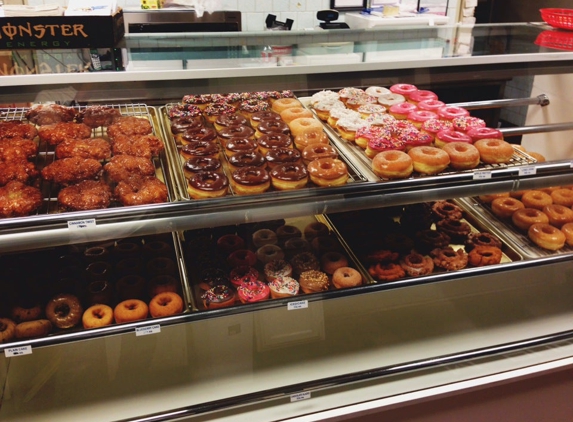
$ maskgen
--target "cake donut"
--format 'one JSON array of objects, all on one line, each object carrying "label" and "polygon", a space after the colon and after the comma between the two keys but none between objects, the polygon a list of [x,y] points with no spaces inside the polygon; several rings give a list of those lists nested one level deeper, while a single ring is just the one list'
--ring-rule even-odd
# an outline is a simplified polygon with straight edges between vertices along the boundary
[{"label": "cake donut", "polygon": [[278,243],[278,239],[277,235],[273,230],[267,229],[259,229],[253,233],[252,238],[253,245],[257,248],[259,248],[265,245],[269,245],[270,244],[274,245]]},{"label": "cake donut", "polygon": [[53,327],[51,322],[46,319],[38,319],[40,320],[29,321],[23,322],[16,325],[14,330],[15,338],[18,339],[23,339],[36,338],[43,337],[47,335],[51,332]]},{"label": "cake donut", "polygon": [[431,175],[439,173],[446,169],[450,163],[449,155],[441,149],[433,147],[427,147],[421,146],[412,148],[408,153],[412,160],[413,167],[418,173]]},{"label": "cake donut", "polygon": [[293,268],[294,275],[299,275],[306,271],[313,270],[318,271],[320,268],[320,264],[317,258],[310,252],[301,252],[293,257],[290,262]]},{"label": "cake donut", "polygon": [[184,308],[184,304],[182,299],[177,293],[173,292],[163,292],[154,296],[151,300],[149,304],[149,312],[151,316],[155,318],[160,317],[165,317],[178,314],[182,312]]},{"label": "cake donut", "polygon": [[406,152],[395,150],[389,150],[387,151],[383,151],[375,155],[372,161],[372,169],[375,174],[381,178],[386,179],[401,179],[410,177],[413,171],[413,164],[412,159]]},{"label": "cake donut", "polygon": [[132,322],[145,319],[147,318],[149,309],[147,304],[143,301],[138,299],[129,299],[123,301],[116,305],[114,309],[114,318],[117,323],[123,323]]},{"label": "cake donut", "polygon": [[9,342],[15,337],[16,333],[15,331],[16,327],[16,323],[10,319],[6,318],[0,318],[0,344]]},{"label": "cake donut", "polygon": [[350,267],[344,266],[336,269],[332,275],[332,282],[333,286],[337,289],[348,288],[354,287],[362,285],[363,281],[362,275],[355,269]]},{"label": "cake donut", "polygon": [[322,255],[320,261],[322,270],[331,276],[339,268],[344,267],[348,267],[348,259],[342,253],[335,251],[328,251]]},{"label": "cake donut", "polygon": [[481,139],[474,142],[474,146],[478,149],[482,162],[489,164],[497,164],[508,163],[512,158],[514,151],[512,146],[505,141],[498,139],[494,139],[484,138],[486,139]]},{"label": "cake donut", "polygon": [[434,263],[431,257],[423,255],[419,253],[415,252],[411,252],[400,260],[400,265],[408,275],[413,277],[427,275],[432,273],[434,269]]},{"label": "cake donut", "polygon": [[96,304],[91,306],[85,310],[82,316],[82,324],[85,329],[98,328],[105,326],[111,325],[114,321],[113,310],[110,306],[103,304]]},{"label": "cake donut", "polygon": [[495,265],[500,263],[502,258],[502,251],[498,247],[492,246],[477,246],[471,250],[468,255],[468,260],[469,264],[476,267],[490,265]]},{"label": "cake donut", "polygon": [[431,255],[433,259],[435,266],[442,268],[448,271],[458,270],[462,269],[466,267],[468,263],[468,255],[462,248],[455,250],[451,247],[448,247],[439,249],[437,248],[431,251]]},{"label": "cake donut", "polygon": [[258,260],[265,264],[272,261],[280,260],[284,259],[284,252],[278,245],[264,245],[257,249],[256,254]]},{"label": "cake donut", "polygon": [[394,262],[380,262],[372,265],[368,269],[368,273],[376,280],[386,282],[394,281],[404,277],[406,273],[402,267],[398,264]]}]

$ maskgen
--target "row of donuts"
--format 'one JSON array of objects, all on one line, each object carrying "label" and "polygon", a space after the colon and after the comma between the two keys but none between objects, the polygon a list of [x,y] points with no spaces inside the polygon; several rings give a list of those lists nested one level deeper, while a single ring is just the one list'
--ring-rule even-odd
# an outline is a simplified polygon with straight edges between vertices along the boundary
[{"label": "row of donuts", "polygon": [[188,260],[196,275],[198,295],[204,308],[209,309],[231,306],[240,303],[251,303],[272,298],[292,297],[304,293],[320,292],[335,288],[344,288],[358,286],[364,283],[361,274],[356,270],[338,241],[325,224],[316,221],[306,225],[302,230],[295,225],[285,224],[283,219],[283,224],[277,225],[270,221],[246,230],[240,226],[225,233],[208,232],[201,236],[194,234],[188,245]]},{"label": "row of donuts", "polygon": [[3,293],[0,305],[0,338],[5,341],[44,336],[52,332],[79,328],[96,328],[114,323],[123,323],[153,317],[161,317],[183,312],[185,306],[180,295],[181,283],[175,263],[173,246],[163,240],[148,238],[144,239],[128,239],[103,245],[82,245],[32,253],[2,256],[3,276],[0,282]]},{"label": "row of donuts", "polygon": [[[335,225],[373,279],[380,282],[394,281],[407,277],[415,277],[427,275],[440,271],[456,271],[470,266],[474,267],[499,264],[503,257],[503,244],[500,239],[488,232],[475,230],[464,218],[464,211],[457,205],[449,201],[438,201],[432,204],[424,203],[373,211],[369,210],[331,216]],[[368,224],[365,228],[357,222],[370,221],[376,217],[377,224]]]},{"label": "row of donuts", "polygon": [[438,174],[449,168],[456,170],[474,169],[481,164],[507,164],[512,158],[514,151],[512,146],[503,140],[503,136],[499,130],[486,127],[485,121],[473,116],[464,108],[445,105],[433,91],[421,90],[410,84],[396,84],[388,88],[372,86],[365,89],[348,87],[337,91],[321,91],[311,96],[311,104],[318,116],[336,130],[341,138],[360,147],[372,161],[372,171],[383,179],[395,179],[408,178],[415,172],[422,174]]},{"label": "row of donuts", "polygon": [[560,186],[537,190],[516,191],[505,193],[479,196],[479,200],[489,208],[493,214],[512,228],[516,228],[519,232],[526,233],[529,239],[536,245],[545,250],[556,251],[568,246],[573,246],[573,191],[570,187]]},{"label": "row of donuts", "polygon": [[[214,117],[205,115],[198,107],[185,104],[185,97],[182,103],[171,107],[168,113],[171,117],[171,130],[178,145],[180,154],[184,158],[183,171],[188,180],[188,193],[192,198],[213,197],[227,195],[229,183],[236,194],[262,193],[272,187],[278,190],[296,189],[307,186],[309,180],[320,186],[340,185],[347,182],[348,174],[345,163],[337,159],[338,153],[330,144],[321,124],[296,98],[280,98],[269,103],[259,100],[259,108],[251,111],[226,107],[227,112]],[[228,166],[230,176],[228,180],[222,171],[221,154],[224,158],[222,164]],[[190,116],[181,117],[182,110],[189,111]],[[311,162],[324,158],[320,165]]]}]

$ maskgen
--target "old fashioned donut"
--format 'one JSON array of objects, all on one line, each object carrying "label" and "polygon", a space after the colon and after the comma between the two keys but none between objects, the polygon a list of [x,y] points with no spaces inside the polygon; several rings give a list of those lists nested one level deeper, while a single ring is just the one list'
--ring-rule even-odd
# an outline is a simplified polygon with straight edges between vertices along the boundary
[{"label": "old fashioned donut", "polygon": [[392,150],[383,151],[375,155],[372,161],[372,169],[375,174],[381,178],[386,179],[397,179],[408,178],[412,173],[414,168],[413,165],[413,161],[410,155],[402,151]]},{"label": "old fashioned donut", "polygon": [[322,270],[331,276],[339,268],[344,267],[348,267],[348,259],[342,253],[335,251],[328,251],[322,255],[320,261]]},{"label": "old fashioned donut", "polygon": [[515,211],[512,216],[512,221],[515,226],[519,229],[523,231],[528,231],[531,225],[538,223],[547,224],[549,223],[549,219],[545,213],[538,209],[534,208],[526,208]]},{"label": "old fashioned donut", "polygon": [[559,228],[567,223],[573,222],[573,210],[563,205],[552,204],[547,206],[543,207],[542,212],[546,214],[549,220],[549,224]]},{"label": "old fashioned donut", "polygon": [[343,266],[336,269],[332,275],[332,283],[335,288],[338,289],[354,287],[362,285],[363,281],[362,275],[355,269],[347,266]]},{"label": "old fashioned donut", "polygon": [[502,218],[511,218],[511,217],[515,211],[525,208],[525,206],[520,200],[510,197],[495,198],[491,203],[491,207],[492,211],[497,217]]},{"label": "old fashioned donut", "polygon": [[398,279],[403,278],[406,274],[404,270],[399,264],[392,262],[388,262],[380,263],[381,262],[371,265],[368,269],[369,274],[376,280],[381,281],[394,281]]},{"label": "old fashioned donut", "polygon": [[436,201],[433,205],[431,209],[434,219],[438,221],[444,219],[459,220],[463,218],[463,212],[462,208],[455,204],[449,201],[445,200]]},{"label": "old fashioned donut", "polygon": [[552,198],[554,204],[563,205],[567,207],[573,207],[573,190],[564,188],[558,188],[560,189],[553,190],[550,194]]},{"label": "old fashioned donut", "polygon": [[15,339],[21,339],[36,338],[43,337],[47,335],[51,332],[53,327],[51,322],[46,319],[38,319],[40,320],[29,321],[23,322],[16,325],[15,330]]},{"label": "old fashioned donut", "polygon": [[450,163],[449,155],[441,149],[433,147],[421,146],[412,148],[408,153],[412,160],[414,170],[422,174],[427,174],[431,175],[439,173],[446,169]]},{"label": "old fashioned donut", "polygon": [[415,252],[411,252],[400,260],[400,265],[408,275],[413,277],[427,275],[432,273],[434,269],[434,263],[431,257],[423,255],[419,253]]},{"label": "old fashioned donut", "polygon": [[446,218],[446,219],[441,220],[436,223],[436,229],[447,234],[453,242],[463,242],[467,237],[471,231],[470,225],[464,221],[460,220],[455,220]]},{"label": "old fashioned donut", "polygon": [[97,328],[110,325],[114,322],[113,310],[110,306],[103,304],[95,304],[85,310],[82,317],[82,324],[85,329]]},{"label": "old fashioned donut", "polygon": [[523,193],[521,200],[526,208],[533,208],[537,209],[542,210],[544,206],[551,205],[553,202],[552,197],[548,194],[540,190],[530,190]]},{"label": "old fashioned donut", "polygon": [[462,269],[466,267],[468,262],[468,255],[462,248],[455,250],[451,247],[448,247],[440,249],[434,249],[431,253],[435,266],[442,268],[448,271],[458,270]]},{"label": "old fashioned donut", "polygon": [[429,229],[418,231],[415,241],[417,249],[421,252],[428,252],[436,248],[441,249],[446,247],[450,245],[451,239],[447,234],[440,231]]},{"label": "old fashioned donut", "polygon": [[322,158],[312,161],[308,166],[308,173],[311,181],[315,184],[322,187],[329,186],[340,186],[346,184],[348,180],[348,170],[346,164],[342,161],[338,159],[326,158]]},{"label": "old fashioned donut", "polygon": [[463,142],[453,142],[443,146],[443,150],[450,156],[450,165],[453,169],[462,170],[472,169],[478,166],[480,161],[480,154],[477,148],[471,144]]},{"label": "old fashioned donut", "polygon": [[177,293],[173,292],[163,292],[154,296],[151,300],[149,304],[149,312],[152,318],[165,317],[178,314],[182,312],[184,308],[184,304],[182,298]]},{"label": "old fashioned donut", "polygon": [[142,320],[147,318],[149,309],[147,304],[141,300],[137,299],[129,299],[123,301],[116,305],[114,309],[114,318],[117,323],[124,323]]},{"label": "old fashioned donut", "polygon": [[573,246],[573,223],[565,223],[561,228],[561,230],[564,234],[566,238],[566,242],[568,246]]},{"label": "old fashioned donut", "polygon": [[507,163],[511,160],[514,151],[512,145],[500,139],[496,139],[484,138],[486,139],[481,139],[475,142],[474,145],[478,150],[480,154],[481,161],[487,164],[498,164]]},{"label": "old fashioned donut", "polygon": [[565,245],[566,239],[565,234],[557,228],[549,224],[539,223],[535,223],[528,228],[528,237],[538,246],[544,249],[555,251],[561,249]]},{"label": "old fashioned donut", "polygon": [[465,242],[465,247],[466,251],[470,251],[474,248],[478,246],[486,246],[495,247],[501,249],[502,247],[502,243],[500,239],[493,235],[487,232],[474,232],[469,234]]},{"label": "old fashioned donut", "polygon": [[0,318],[0,344],[9,342],[14,338],[16,334],[15,330],[16,326],[16,323],[10,319],[6,318]]},{"label": "old fashioned donut", "polygon": [[321,122],[317,119],[313,117],[309,118],[302,117],[294,120],[289,123],[291,134],[295,137],[306,133],[313,132],[319,132],[323,131],[323,127]]},{"label": "old fashioned donut", "polygon": [[502,251],[498,247],[490,246],[477,246],[471,250],[468,255],[468,261],[470,265],[477,267],[482,266],[500,264],[502,256]]},{"label": "old fashioned donut", "polygon": [[56,327],[62,329],[67,329],[76,326],[81,320],[83,313],[83,309],[79,300],[76,296],[69,294],[58,294],[51,299],[46,306],[45,313],[48,320]]}]

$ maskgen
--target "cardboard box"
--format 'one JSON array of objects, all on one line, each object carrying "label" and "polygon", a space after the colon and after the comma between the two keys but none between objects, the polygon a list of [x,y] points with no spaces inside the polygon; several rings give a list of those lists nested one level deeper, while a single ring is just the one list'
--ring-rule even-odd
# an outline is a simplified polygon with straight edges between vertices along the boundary
[{"label": "cardboard box", "polygon": [[0,18],[0,50],[33,49],[109,48],[114,46],[123,38],[125,30],[122,10],[119,10],[114,16],[54,16],[32,17],[6,17]]}]

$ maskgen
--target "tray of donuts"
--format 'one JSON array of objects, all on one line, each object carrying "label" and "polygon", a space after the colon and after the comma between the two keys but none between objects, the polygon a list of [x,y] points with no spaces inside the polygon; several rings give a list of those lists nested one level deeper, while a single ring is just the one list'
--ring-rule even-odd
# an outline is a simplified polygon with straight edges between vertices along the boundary
[{"label": "tray of donuts", "polygon": [[295,299],[307,294],[327,292],[333,290],[360,286],[366,283],[366,275],[344,242],[322,216],[314,216],[271,221],[187,232],[184,243],[186,266],[199,309],[206,310],[276,299]]},{"label": "tray of donuts", "polygon": [[487,170],[534,163],[535,159],[523,151],[504,141],[502,133],[496,129],[486,127],[486,121],[471,115],[467,109],[442,103],[434,92],[420,89],[410,84],[395,84],[388,88],[371,86],[365,89],[348,87],[337,91],[321,91],[305,99],[305,103],[330,130],[339,142],[347,147],[371,173],[371,180],[382,181],[432,176],[455,172],[472,172],[476,170]]},{"label": "tray of donuts", "polygon": [[487,195],[460,200],[464,208],[476,210],[480,216],[491,224],[493,230],[497,231],[499,236],[516,246],[527,258],[536,258],[558,254],[573,253],[573,191],[570,186],[559,186],[537,190],[529,190]]},{"label": "tray of donuts", "polygon": [[3,294],[0,298],[0,343],[88,330],[144,320],[150,320],[190,312],[190,294],[181,259],[180,245],[176,236],[169,234],[139,238],[130,238],[94,244],[82,244],[0,256],[4,276],[0,281]]},{"label": "tray of donuts", "polygon": [[[270,92],[262,92],[216,95],[185,95],[179,103],[168,104],[162,108],[164,136],[173,138],[176,149],[173,156],[174,172],[177,176],[178,191],[181,199],[200,199],[224,197],[228,195],[252,195],[271,191],[285,192],[324,186],[338,186],[366,180],[341,152],[330,143],[323,126],[300,102],[289,90],[279,93],[285,98],[277,98]],[[200,100],[207,103],[196,104]]]},{"label": "tray of donuts", "polygon": [[503,241],[486,226],[454,201],[439,201],[432,203],[424,203],[370,210],[328,215],[331,226],[335,229],[353,251],[368,275],[370,282],[377,283],[401,282],[420,277],[473,268],[496,265],[521,260],[521,256],[511,244]]},{"label": "tray of donuts", "polygon": [[0,171],[0,201],[3,205],[0,217],[18,217],[27,215],[89,210],[121,206],[131,206],[170,201],[173,196],[165,182],[168,167],[163,151],[164,145],[159,136],[154,110],[144,105],[101,105],[71,107],[54,104],[35,104],[28,108],[0,109],[0,159],[3,164]]}]

